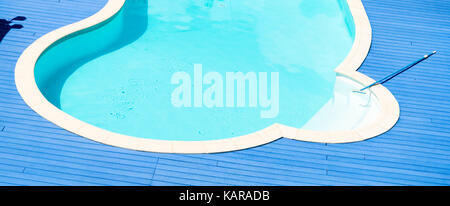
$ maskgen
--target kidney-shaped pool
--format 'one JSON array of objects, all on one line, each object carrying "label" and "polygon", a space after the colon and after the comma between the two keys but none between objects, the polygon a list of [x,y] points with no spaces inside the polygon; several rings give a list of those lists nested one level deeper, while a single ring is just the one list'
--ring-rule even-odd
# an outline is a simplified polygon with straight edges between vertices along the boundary
[{"label": "kidney-shaped pool", "polygon": [[[379,95],[365,94],[355,94],[350,91],[364,84],[335,71],[355,49],[355,41],[361,41],[357,35],[353,16],[347,0],[243,0],[178,0],[174,1],[158,0],[110,1],[104,9],[95,15],[83,21],[59,30],[61,34],[46,38],[55,40],[45,46],[35,63],[33,72],[36,85],[53,111],[62,111],[72,126],[42,113],[44,109],[30,106],[51,121],[75,133],[106,143],[111,135],[153,140],[155,144],[170,142],[203,142],[232,139],[239,137],[266,139],[259,144],[287,135],[287,128],[298,128],[328,131],[333,130],[349,130],[374,123],[380,110]],[[144,150],[141,142],[125,147]],[[196,145],[204,152],[215,152],[214,149]],[[176,152],[172,144],[166,152]],[[29,98],[24,97],[28,104],[33,104]]]}]

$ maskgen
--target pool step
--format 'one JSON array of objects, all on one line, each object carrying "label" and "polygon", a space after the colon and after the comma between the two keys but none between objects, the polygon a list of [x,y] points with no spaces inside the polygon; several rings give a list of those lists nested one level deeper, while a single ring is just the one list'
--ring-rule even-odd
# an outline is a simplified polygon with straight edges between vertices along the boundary
[{"label": "pool step", "polygon": [[326,131],[334,131],[351,130],[363,125],[367,124],[373,121],[379,109],[375,98],[371,93],[363,94],[351,92],[360,86],[356,83],[344,77],[337,77],[333,96],[310,120],[304,125],[303,129]]}]

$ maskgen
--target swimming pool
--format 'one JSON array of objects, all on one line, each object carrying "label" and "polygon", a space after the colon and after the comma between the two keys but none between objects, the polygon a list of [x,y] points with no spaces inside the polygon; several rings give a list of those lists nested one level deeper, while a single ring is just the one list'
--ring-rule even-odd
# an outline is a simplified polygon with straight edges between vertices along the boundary
[{"label": "swimming pool", "polygon": [[[359,67],[370,45],[361,36],[360,19],[354,19],[355,8],[364,11],[360,2],[340,0],[333,1],[323,0],[258,1],[206,0],[163,1],[130,0],[125,1],[110,1],[97,15],[78,23],[78,28],[72,25],[43,37],[34,44],[42,50],[33,62],[31,86],[40,92],[33,98],[26,94],[22,82],[31,83],[20,72],[21,64],[16,67],[16,80],[19,91],[29,105],[40,114],[56,124],[75,133],[108,144],[140,150],[167,152],[215,152],[240,149],[269,142],[281,137],[322,142],[338,142],[359,141],[392,126],[395,121],[395,103],[387,116],[392,120],[383,125],[379,123],[377,114],[386,109],[384,98],[396,103],[384,87],[379,87],[379,94],[356,96],[350,91],[364,84],[355,80],[362,77],[350,74]],[[337,135],[328,131],[342,130],[350,140]],[[362,135],[352,130],[367,127],[363,130],[370,135]],[[41,103],[35,102],[38,98],[45,101]],[[26,58],[27,50],[21,57]]]}]

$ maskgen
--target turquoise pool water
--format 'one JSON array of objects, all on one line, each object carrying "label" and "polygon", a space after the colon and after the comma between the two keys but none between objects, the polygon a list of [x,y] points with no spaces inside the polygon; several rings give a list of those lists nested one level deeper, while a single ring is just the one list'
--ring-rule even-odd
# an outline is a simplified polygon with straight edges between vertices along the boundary
[{"label": "turquoise pool water", "polygon": [[[345,0],[172,0],[127,0],[123,9],[109,21],[61,40],[46,51],[40,58],[35,69],[35,76],[38,87],[50,102],[65,112],[81,120],[104,129],[131,136],[154,139],[196,141],[228,138],[252,133],[275,123],[279,123],[300,128],[332,97],[336,75],[334,70],[348,54],[353,44],[353,21]],[[203,75],[213,71],[225,80],[226,72],[260,73],[265,71],[269,76],[269,96],[272,92],[270,74],[276,72],[279,78],[279,102],[277,114],[269,118],[261,118],[261,111],[268,110],[259,102],[255,106],[249,107],[250,97],[246,97],[246,106],[227,107],[225,103],[223,107],[194,106],[194,90],[191,91],[191,107],[175,107],[171,101],[174,90],[181,85],[171,83],[174,73],[184,72],[192,77],[190,84],[194,84],[194,64],[201,64]],[[213,83],[203,85],[201,92],[205,92]],[[223,103],[228,96],[224,95]]]}]

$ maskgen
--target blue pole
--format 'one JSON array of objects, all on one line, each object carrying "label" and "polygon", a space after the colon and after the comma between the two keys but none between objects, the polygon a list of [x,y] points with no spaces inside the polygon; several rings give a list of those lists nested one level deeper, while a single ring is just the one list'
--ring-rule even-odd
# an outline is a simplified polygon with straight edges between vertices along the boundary
[{"label": "blue pole", "polygon": [[436,54],[436,51],[433,51],[433,52],[429,54],[424,56],[420,59],[404,67],[389,75],[367,86],[355,92],[361,92],[373,86],[378,84],[382,84],[388,81],[398,75],[414,66],[419,63],[427,59],[433,55]]}]

